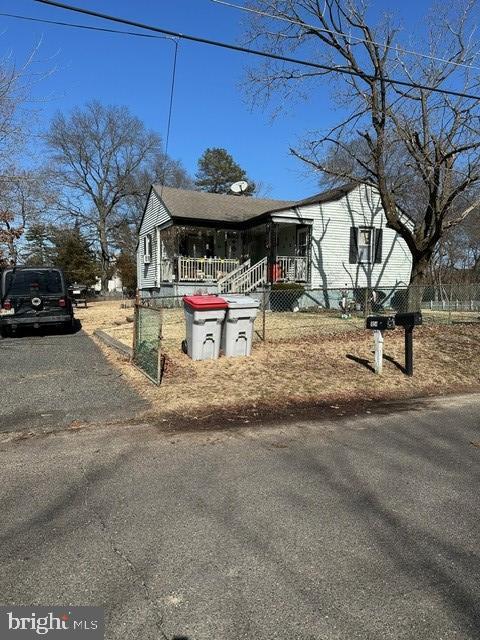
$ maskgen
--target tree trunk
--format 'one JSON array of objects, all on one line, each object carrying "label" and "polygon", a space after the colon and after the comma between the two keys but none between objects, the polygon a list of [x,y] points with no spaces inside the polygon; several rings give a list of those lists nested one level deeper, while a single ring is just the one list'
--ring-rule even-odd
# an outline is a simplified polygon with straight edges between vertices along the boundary
[{"label": "tree trunk", "polygon": [[101,288],[102,292],[106,292],[108,289],[108,282],[110,278],[110,265],[108,257],[104,256],[104,255],[102,250],[101,261],[101,271],[100,275],[101,283]]},{"label": "tree trunk", "polygon": [[411,312],[420,311],[426,284],[428,280],[428,274],[430,266],[430,257],[427,255],[422,255],[418,257],[413,257],[411,277],[407,296],[405,302],[405,311]]},{"label": "tree trunk", "polygon": [[110,257],[108,249],[108,242],[106,230],[106,224],[104,216],[101,216],[98,229],[99,229],[100,249],[101,253],[100,260],[101,271],[100,275],[101,279],[101,288],[102,292],[106,292],[108,289],[108,281],[110,277]]}]

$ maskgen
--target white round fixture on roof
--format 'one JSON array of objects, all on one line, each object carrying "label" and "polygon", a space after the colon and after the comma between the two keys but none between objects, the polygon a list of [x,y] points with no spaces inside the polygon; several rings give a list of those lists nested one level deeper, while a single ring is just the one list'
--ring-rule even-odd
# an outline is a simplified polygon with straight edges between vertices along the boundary
[{"label": "white round fixture on roof", "polygon": [[233,183],[230,188],[230,189],[233,193],[237,194],[241,194],[245,192],[248,188],[249,186],[248,182],[247,182],[243,180]]}]

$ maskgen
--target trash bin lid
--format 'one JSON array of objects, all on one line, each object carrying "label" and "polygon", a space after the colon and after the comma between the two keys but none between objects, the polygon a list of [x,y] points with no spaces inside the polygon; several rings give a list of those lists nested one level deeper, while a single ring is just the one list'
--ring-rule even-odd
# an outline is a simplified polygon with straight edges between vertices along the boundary
[{"label": "trash bin lid", "polygon": [[228,306],[226,300],[221,297],[214,295],[194,295],[190,296],[184,296],[183,298],[184,304],[190,307],[195,310],[205,310],[226,309]]},{"label": "trash bin lid", "polygon": [[228,304],[228,308],[258,308],[260,304],[258,300],[249,296],[241,295],[225,295],[224,298]]}]

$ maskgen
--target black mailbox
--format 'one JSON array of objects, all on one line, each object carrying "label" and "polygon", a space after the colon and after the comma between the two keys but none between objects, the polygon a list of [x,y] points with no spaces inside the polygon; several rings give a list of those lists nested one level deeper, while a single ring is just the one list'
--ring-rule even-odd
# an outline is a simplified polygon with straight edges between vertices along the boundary
[{"label": "black mailbox", "polygon": [[421,312],[411,312],[407,313],[397,313],[395,316],[395,322],[396,326],[407,328],[422,325],[423,321],[422,314]]},{"label": "black mailbox", "polygon": [[387,316],[379,315],[377,316],[368,316],[366,319],[366,328],[368,329],[382,331],[387,330],[391,330],[395,329],[395,316]]}]

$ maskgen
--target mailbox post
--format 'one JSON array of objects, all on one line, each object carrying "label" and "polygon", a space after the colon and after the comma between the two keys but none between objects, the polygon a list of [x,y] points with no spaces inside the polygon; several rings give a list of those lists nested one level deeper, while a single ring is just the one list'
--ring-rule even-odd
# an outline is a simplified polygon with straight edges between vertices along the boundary
[{"label": "mailbox post", "polygon": [[383,370],[383,350],[384,338],[383,331],[376,330],[374,331],[375,357],[375,373],[381,375]]},{"label": "mailbox post", "polygon": [[366,319],[366,328],[373,330],[374,334],[375,354],[375,374],[382,374],[383,364],[383,351],[384,337],[383,332],[386,330],[391,330],[395,329],[395,318],[392,316],[368,316]]},{"label": "mailbox post", "polygon": [[397,326],[404,327],[405,333],[405,372],[407,376],[413,376],[413,331],[415,326],[422,325],[423,321],[421,312],[411,312],[409,313],[397,313],[395,317],[395,323]]}]

